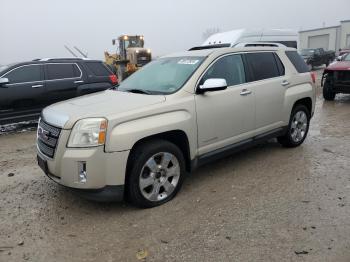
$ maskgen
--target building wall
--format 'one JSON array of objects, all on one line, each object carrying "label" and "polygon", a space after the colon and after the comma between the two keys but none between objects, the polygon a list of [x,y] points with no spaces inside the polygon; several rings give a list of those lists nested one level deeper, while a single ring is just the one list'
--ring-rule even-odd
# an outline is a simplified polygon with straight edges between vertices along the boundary
[{"label": "building wall", "polygon": [[350,47],[349,44],[350,46],[350,20],[346,21],[342,21],[341,24],[340,29],[341,27],[340,40],[340,48],[343,48]]},{"label": "building wall", "polygon": [[333,27],[329,28],[325,28],[307,31],[303,31],[299,32],[299,49],[309,48],[309,38],[314,36],[329,35],[329,43],[328,50],[337,50],[337,33],[338,27]]}]

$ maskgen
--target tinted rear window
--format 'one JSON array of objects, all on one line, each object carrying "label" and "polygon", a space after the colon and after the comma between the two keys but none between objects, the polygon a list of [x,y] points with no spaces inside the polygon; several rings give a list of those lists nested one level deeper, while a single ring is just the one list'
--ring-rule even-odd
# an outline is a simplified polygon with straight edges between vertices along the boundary
[{"label": "tinted rear window", "polygon": [[48,74],[47,79],[50,80],[60,79],[75,78],[80,77],[81,73],[76,64],[48,64],[47,67],[47,72]]},{"label": "tinted rear window", "polygon": [[105,67],[103,63],[97,62],[88,62],[90,63],[86,63],[86,65],[92,73],[96,76],[107,76],[111,75],[111,72]]},{"label": "tinted rear window", "polygon": [[[282,71],[282,65],[277,66],[277,61],[274,53],[270,52],[264,52],[260,53],[250,53],[246,54],[247,65],[249,69],[250,73],[250,81],[257,81],[271,78],[278,77],[284,74],[284,68]],[[282,72],[279,71],[281,70]]]},{"label": "tinted rear window", "polygon": [[286,51],[286,54],[287,56],[294,66],[299,73],[304,73],[309,72],[309,69],[305,62],[302,58],[297,52],[298,51]]}]

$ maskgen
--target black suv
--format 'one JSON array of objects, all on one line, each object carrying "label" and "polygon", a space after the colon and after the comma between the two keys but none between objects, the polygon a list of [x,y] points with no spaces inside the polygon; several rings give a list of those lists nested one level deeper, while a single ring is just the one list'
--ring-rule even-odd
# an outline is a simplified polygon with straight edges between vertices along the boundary
[{"label": "black suv", "polygon": [[50,104],[71,98],[112,88],[118,83],[118,79],[102,61],[75,58],[69,59],[47,59],[35,60],[28,62],[18,63],[0,67],[0,125],[3,124],[36,118],[40,113],[41,109]]}]

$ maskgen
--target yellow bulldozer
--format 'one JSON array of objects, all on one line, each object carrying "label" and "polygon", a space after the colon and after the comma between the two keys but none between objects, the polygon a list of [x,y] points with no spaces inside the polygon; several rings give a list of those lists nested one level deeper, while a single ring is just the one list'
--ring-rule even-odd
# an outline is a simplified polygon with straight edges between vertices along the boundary
[{"label": "yellow bulldozer", "polygon": [[117,50],[116,54],[111,54],[105,51],[105,61],[118,77],[119,82],[123,81],[126,78],[143,66],[150,62],[152,58],[151,50],[144,48],[144,36],[134,35],[123,35],[117,38],[112,40],[113,45],[117,45]]}]

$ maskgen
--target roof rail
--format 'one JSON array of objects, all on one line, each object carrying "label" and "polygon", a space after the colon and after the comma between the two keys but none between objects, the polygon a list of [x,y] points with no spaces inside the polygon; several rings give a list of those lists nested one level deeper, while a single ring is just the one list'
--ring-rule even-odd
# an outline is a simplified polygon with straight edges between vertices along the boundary
[{"label": "roof rail", "polygon": [[50,61],[75,61],[88,60],[92,60],[88,58],[44,58],[40,59],[36,59],[32,61],[43,61],[41,62]]},{"label": "roof rail", "polygon": [[237,47],[235,48],[242,47],[286,47],[286,46],[280,43],[270,42],[241,42],[243,43],[238,43],[232,46],[233,47]]},{"label": "roof rail", "polygon": [[243,43],[238,43],[234,45],[228,44],[221,44],[209,45],[194,47],[188,50],[189,51],[201,50],[210,49],[222,48],[231,47],[239,48],[246,47],[282,47],[286,48],[286,46],[280,43],[270,42],[241,42]]},{"label": "roof rail", "polygon": [[203,50],[208,49],[223,48],[232,46],[229,44],[215,44],[217,45],[212,45],[200,46],[194,47],[188,50],[189,51]]}]

